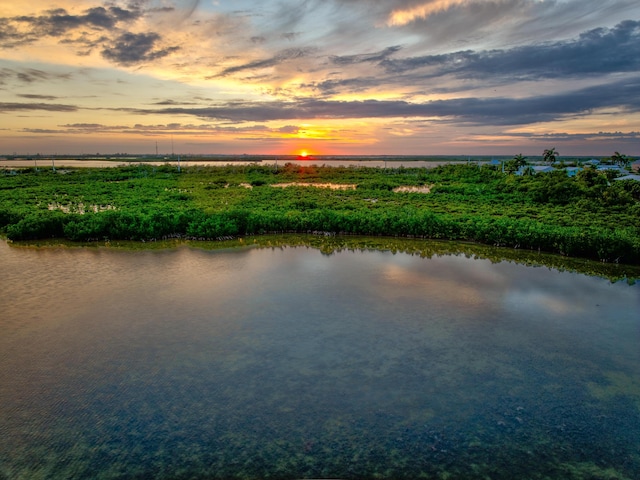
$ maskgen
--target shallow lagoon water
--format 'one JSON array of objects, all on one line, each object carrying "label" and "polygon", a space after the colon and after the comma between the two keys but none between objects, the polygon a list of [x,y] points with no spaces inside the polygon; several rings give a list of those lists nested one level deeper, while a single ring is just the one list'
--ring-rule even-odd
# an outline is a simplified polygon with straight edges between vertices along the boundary
[{"label": "shallow lagoon water", "polygon": [[188,248],[138,252],[98,248],[14,248],[0,241],[0,478],[401,478],[538,479],[636,478],[640,477],[640,285],[550,269],[450,255],[428,258],[384,251],[338,251],[329,255],[304,247],[210,251]]}]

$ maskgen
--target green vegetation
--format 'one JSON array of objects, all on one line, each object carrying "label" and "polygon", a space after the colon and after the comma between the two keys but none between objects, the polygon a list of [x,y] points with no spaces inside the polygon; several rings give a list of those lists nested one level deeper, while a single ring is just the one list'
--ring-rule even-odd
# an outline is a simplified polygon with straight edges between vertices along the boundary
[{"label": "green vegetation", "polygon": [[[277,167],[253,165],[183,168],[180,174],[175,166],[154,167],[147,165],[101,169],[34,170],[5,171],[0,176],[0,229],[11,240],[30,240],[56,237],[74,241],[133,240],[140,241],[180,238],[211,240],[267,233],[336,233],[352,235],[395,236],[472,241],[489,245],[550,252],[569,256],[640,265],[640,183],[632,181],[609,181],[605,174],[587,168],[571,178],[562,170],[542,174],[517,176],[487,166],[467,165],[449,165],[435,168],[301,167],[290,164]],[[430,193],[393,191],[402,186],[428,187]],[[342,184],[346,189],[318,188],[297,184]],[[274,184],[294,184],[285,188],[274,188]],[[519,165],[525,158],[514,158]]]},{"label": "green vegetation", "polygon": [[556,161],[558,154],[559,156],[559,152],[557,152],[555,148],[550,148],[552,149],[545,149],[543,153],[543,161],[546,163],[550,163],[550,164]]}]

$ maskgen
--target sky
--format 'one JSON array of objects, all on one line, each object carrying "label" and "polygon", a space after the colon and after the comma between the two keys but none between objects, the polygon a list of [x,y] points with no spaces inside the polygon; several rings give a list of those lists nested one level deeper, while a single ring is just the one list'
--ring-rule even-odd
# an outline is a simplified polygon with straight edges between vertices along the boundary
[{"label": "sky", "polygon": [[541,155],[544,149],[555,148],[561,156],[609,156],[616,152],[640,157],[640,2],[636,0],[145,0],[31,0],[27,2],[0,0],[0,155],[13,154],[232,154],[390,155]]}]

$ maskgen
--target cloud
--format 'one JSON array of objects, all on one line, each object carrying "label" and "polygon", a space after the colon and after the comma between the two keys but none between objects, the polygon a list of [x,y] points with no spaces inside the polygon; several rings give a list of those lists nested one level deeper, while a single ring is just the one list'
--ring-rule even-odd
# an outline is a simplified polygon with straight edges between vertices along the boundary
[{"label": "cloud", "polygon": [[240,72],[248,70],[257,70],[275,66],[288,61],[303,58],[313,54],[317,49],[309,47],[307,48],[291,48],[278,52],[274,57],[252,61],[247,63],[226,68],[216,75],[206,78],[209,79],[219,77],[223,77]]},{"label": "cloud", "polygon": [[636,0],[614,0],[603,2],[588,0],[555,0],[551,1],[531,0],[393,0],[384,4],[388,6],[384,23],[389,29],[399,32],[408,32],[421,38],[426,49],[442,53],[442,45],[448,50],[454,45],[476,46],[481,43],[485,47],[508,44],[523,44],[551,39],[570,37],[582,31],[636,17],[638,5]]},{"label": "cloud", "polygon": [[19,94],[16,96],[23,98],[25,98],[35,100],[53,100],[57,99],[57,97],[49,95],[29,94]]},{"label": "cloud", "polygon": [[467,0],[433,0],[429,1],[424,1],[406,8],[400,8],[392,11],[389,16],[387,23],[390,26],[402,26],[417,20],[423,20],[436,13],[444,11],[458,5],[463,5],[466,3],[471,3]]},{"label": "cloud", "polygon": [[88,9],[81,15],[70,14],[64,8],[58,8],[37,16],[19,16],[11,19],[12,24],[19,25],[22,29],[27,28],[24,38],[34,41],[43,36],[60,37],[76,29],[87,28],[109,30],[114,29],[120,22],[131,22],[140,17],[141,13],[137,10],[126,10],[116,6],[106,8],[101,6]]},{"label": "cloud", "polygon": [[418,103],[399,100],[336,101],[307,98],[292,101],[254,102],[231,102],[217,106],[196,108],[178,107],[152,110],[138,109],[132,111],[139,114],[190,115],[209,119],[262,122],[275,120],[306,119],[389,118],[400,117],[430,118],[435,117],[446,120],[481,125],[520,125],[560,119],[565,117],[582,115],[597,109],[608,108],[618,108],[628,112],[640,112],[640,77],[631,80],[585,88],[573,92],[517,98],[458,98]]},{"label": "cloud", "polygon": [[179,102],[175,100],[171,99],[165,99],[167,100],[162,100],[154,103],[154,105],[166,106],[185,105],[196,105],[199,103],[195,102],[185,102],[181,101]]},{"label": "cloud", "polygon": [[439,116],[449,116],[461,121],[478,124],[503,125],[518,125],[557,120],[570,116],[581,116],[599,109],[610,108],[617,108],[628,113],[640,111],[640,77],[633,80],[595,86],[570,92],[521,98],[466,98],[431,102],[432,111]]},{"label": "cloud", "polygon": [[24,111],[41,110],[55,112],[74,112],[78,110],[78,107],[71,105],[39,103],[0,103],[0,112],[5,113],[9,112]]},{"label": "cloud", "polygon": [[103,49],[101,53],[103,57],[120,65],[127,66],[150,61],[164,57],[178,50],[177,46],[160,49],[155,48],[161,37],[156,33],[142,33],[138,34],[132,33],[125,33],[116,39],[114,44],[109,47]]},{"label": "cloud", "polygon": [[[99,46],[102,57],[119,65],[128,66],[160,59],[178,50],[179,46],[163,46],[161,35],[152,31],[135,32],[126,30],[137,21],[141,20],[147,11],[142,10],[139,5],[132,3],[127,9],[116,5],[97,6],[85,10],[80,14],[69,13],[66,9],[60,8],[49,10],[39,15],[21,16],[0,19],[0,47],[14,48],[20,45],[42,42],[48,37],[56,38],[59,45],[78,45],[84,49],[75,53],[80,56],[87,56]],[[199,2],[193,2],[186,12],[187,16],[191,15]]]},{"label": "cloud", "polygon": [[361,54],[342,56],[329,56],[331,62],[337,65],[349,65],[361,63],[376,63],[384,61],[390,56],[401,50],[402,46],[391,46],[377,52],[365,54]]},{"label": "cloud", "polygon": [[256,136],[260,138],[267,136],[272,136],[280,138],[283,134],[296,134],[300,127],[289,125],[277,128],[270,128],[264,125],[254,124],[239,126],[225,126],[206,124],[182,124],[178,123],[158,124],[144,124],[138,123],[132,126],[122,125],[108,125],[97,123],[73,123],[60,125],[56,129],[24,128],[20,132],[36,134],[81,135],[110,134],[118,135],[122,134],[165,137],[169,135],[184,136],[206,136],[218,134],[229,134],[249,137]]},{"label": "cloud", "polygon": [[298,126],[290,125],[285,125],[287,126],[280,127],[277,132],[289,134],[294,134],[298,133],[300,129]]},{"label": "cloud", "polygon": [[48,72],[40,69],[32,68],[20,68],[14,69],[5,67],[5,68],[0,69],[0,85],[9,82],[16,82],[19,84],[33,84],[60,81],[67,81],[72,79],[73,75],[70,73],[64,73]]},{"label": "cloud", "polygon": [[383,59],[381,65],[387,73],[397,74],[427,68],[426,76],[434,77],[452,74],[459,78],[509,78],[519,80],[534,80],[572,76],[601,75],[617,72],[631,72],[640,71],[640,21],[627,20],[610,29],[604,28],[593,29],[580,35],[577,39],[519,47],[507,50],[474,51],[468,50],[446,54],[398,59]]},{"label": "cloud", "polygon": [[640,140],[640,132],[636,131],[624,132],[600,132],[590,133],[569,133],[563,132],[541,133],[503,133],[504,136],[525,137],[532,139],[555,142],[578,141],[611,140],[633,142]]},{"label": "cloud", "polygon": [[0,19],[0,47],[9,48],[14,48],[30,42],[31,40],[30,36],[25,36],[9,19]]},{"label": "cloud", "polygon": [[60,130],[52,129],[29,128],[28,128],[24,128],[20,131],[24,133],[28,133],[40,135],[48,135],[64,133]]},{"label": "cloud", "polygon": [[329,96],[347,92],[365,92],[371,88],[379,88],[385,86],[393,87],[393,83],[390,79],[382,77],[348,77],[346,78],[329,79],[318,82],[314,82],[300,85],[301,88],[317,91],[324,96]]}]

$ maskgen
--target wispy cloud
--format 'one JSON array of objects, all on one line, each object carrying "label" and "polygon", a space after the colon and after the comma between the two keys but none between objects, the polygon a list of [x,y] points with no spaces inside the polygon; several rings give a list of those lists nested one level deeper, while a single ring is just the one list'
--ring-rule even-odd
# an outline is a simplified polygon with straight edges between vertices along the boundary
[{"label": "wispy cloud", "polygon": [[430,16],[450,9],[456,6],[463,5],[470,2],[467,0],[433,0],[429,1],[423,1],[406,7],[395,9],[390,14],[387,23],[390,26],[402,26],[418,20],[424,20]]},{"label": "wispy cloud", "polygon": [[422,69],[430,69],[428,76],[434,77],[452,74],[460,78],[496,78],[507,77],[517,80],[532,80],[584,75],[602,75],[625,72],[636,72],[640,70],[640,21],[627,20],[611,28],[599,28],[583,33],[576,39],[518,47],[506,50],[475,51],[471,50],[459,51],[445,54],[397,59],[384,59],[380,64],[387,72],[395,74]]},{"label": "wispy cloud", "polygon": [[329,57],[332,63],[339,65],[350,65],[362,63],[377,63],[385,61],[389,57],[401,50],[402,46],[392,46],[378,52],[368,53],[364,53],[352,55],[334,55]]},{"label": "wispy cloud", "polygon": [[274,57],[256,60],[246,63],[226,68],[216,75],[206,77],[209,79],[217,77],[222,77],[241,72],[257,70],[275,66],[285,62],[303,58],[312,54],[316,50],[313,48],[291,48],[276,53]]},{"label": "wispy cloud", "polygon": [[15,69],[6,67],[0,69],[0,84],[9,81],[16,81],[22,84],[28,84],[46,82],[54,80],[58,80],[66,81],[71,79],[72,75],[71,73],[63,73],[47,71],[36,68],[23,68]]},{"label": "wispy cloud", "polygon": [[58,104],[40,103],[0,103],[0,112],[4,113],[8,112],[31,111],[67,112],[74,112],[78,110],[78,107],[71,105]]},{"label": "wispy cloud", "polygon": [[57,97],[50,95],[29,94],[18,94],[17,96],[21,98],[25,98],[35,100],[55,100]]}]

